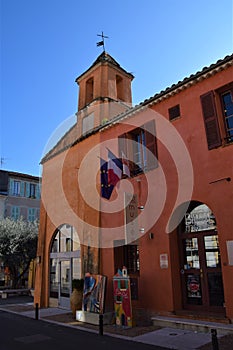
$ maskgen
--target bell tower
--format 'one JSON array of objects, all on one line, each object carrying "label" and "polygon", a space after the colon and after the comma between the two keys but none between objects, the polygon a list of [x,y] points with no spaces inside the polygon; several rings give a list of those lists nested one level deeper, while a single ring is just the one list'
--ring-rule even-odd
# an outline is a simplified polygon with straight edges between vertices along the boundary
[{"label": "bell tower", "polygon": [[132,74],[126,71],[107,53],[103,51],[88,69],[75,80],[79,86],[78,110],[77,114],[79,127],[82,135],[101,125],[107,121],[131,107],[132,103],[131,83],[134,77]]}]

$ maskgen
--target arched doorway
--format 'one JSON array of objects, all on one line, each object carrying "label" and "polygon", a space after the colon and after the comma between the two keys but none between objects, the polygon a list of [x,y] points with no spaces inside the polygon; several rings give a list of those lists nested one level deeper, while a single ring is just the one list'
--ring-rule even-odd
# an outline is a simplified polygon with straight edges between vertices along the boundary
[{"label": "arched doorway", "polygon": [[72,280],[75,279],[81,278],[81,270],[80,243],[78,235],[74,227],[67,224],[62,224],[56,231],[54,235],[53,239],[51,243],[50,256],[50,289],[49,293],[50,297],[50,305],[52,300],[52,304],[60,307],[70,309],[70,297],[72,290]]},{"label": "arched doorway", "polygon": [[191,202],[190,206],[180,226],[179,239],[180,265],[182,292],[183,308],[188,310],[224,313],[224,294],[222,278],[221,261],[216,220],[211,210],[205,204],[197,202]]}]

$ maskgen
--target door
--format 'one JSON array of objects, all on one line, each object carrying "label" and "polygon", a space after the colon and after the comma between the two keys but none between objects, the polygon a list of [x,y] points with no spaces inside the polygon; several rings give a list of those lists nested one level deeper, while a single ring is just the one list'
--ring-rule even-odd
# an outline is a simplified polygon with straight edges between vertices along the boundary
[{"label": "door", "polygon": [[51,241],[50,262],[50,276],[49,281],[50,283],[49,296],[51,299],[51,304],[56,305],[62,308],[70,309],[70,296],[72,292],[72,280],[75,279],[81,278],[81,251],[79,237],[77,232],[75,228],[68,224],[62,224],[55,232],[53,237]]},{"label": "door", "polygon": [[60,263],[60,274],[59,293],[59,300],[58,302],[60,307],[70,309],[70,301],[71,281],[71,261],[70,259],[68,260],[61,260]]},{"label": "door", "polygon": [[219,245],[217,232],[214,230],[200,232],[202,231],[181,234],[181,240],[180,244],[181,254],[181,275],[183,299],[183,309],[219,312],[224,313],[224,294],[221,269],[221,265]]}]

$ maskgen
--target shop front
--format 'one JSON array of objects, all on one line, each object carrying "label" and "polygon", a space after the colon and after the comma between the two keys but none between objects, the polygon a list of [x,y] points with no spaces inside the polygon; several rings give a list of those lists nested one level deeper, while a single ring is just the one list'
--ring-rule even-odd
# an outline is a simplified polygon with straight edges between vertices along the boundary
[{"label": "shop front", "polygon": [[225,314],[224,302],[224,292],[222,276],[221,259],[218,234],[216,221],[214,215],[210,209],[204,204],[199,203],[194,208],[187,212],[180,228],[179,237],[180,264],[181,284],[183,305],[183,309],[195,311],[219,313]]}]

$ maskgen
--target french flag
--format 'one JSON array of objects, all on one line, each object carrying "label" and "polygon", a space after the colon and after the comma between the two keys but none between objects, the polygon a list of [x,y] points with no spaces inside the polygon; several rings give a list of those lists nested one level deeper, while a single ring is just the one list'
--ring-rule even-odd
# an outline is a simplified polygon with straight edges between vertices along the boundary
[{"label": "french flag", "polygon": [[122,161],[115,156],[109,149],[108,152],[108,184],[115,186],[122,177],[122,172],[123,168]]}]

